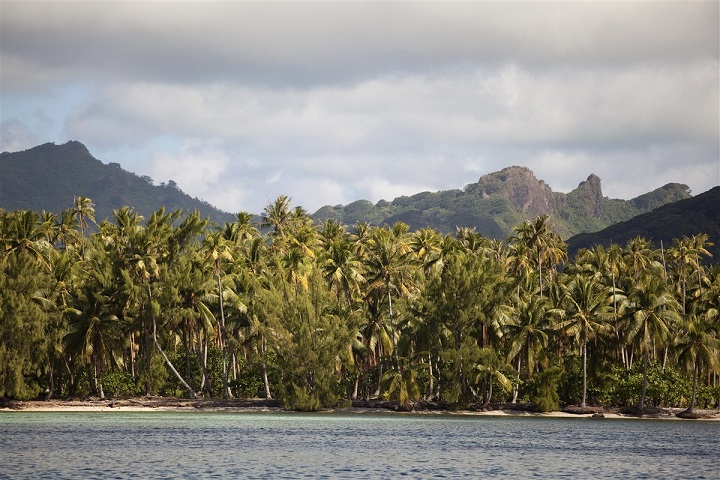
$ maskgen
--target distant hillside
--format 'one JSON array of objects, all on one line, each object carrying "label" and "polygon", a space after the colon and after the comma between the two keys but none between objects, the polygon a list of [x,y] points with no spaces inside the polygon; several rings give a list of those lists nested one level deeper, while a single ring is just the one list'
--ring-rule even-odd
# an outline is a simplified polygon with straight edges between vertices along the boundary
[{"label": "distant hillside", "polygon": [[[553,229],[565,239],[579,233],[597,231],[667,204],[690,197],[688,186],[679,184],[670,184],[631,200],[610,199],[602,195],[601,179],[592,174],[574,190],[567,194],[555,192],[527,168],[514,166],[484,176],[463,189],[420,193],[374,204],[363,199],[344,206],[324,206],[312,216],[317,220],[335,219],[346,225],[367,222],[378,225],[405,222],[413,229],[429,227],[445,233],[454,233],[457,227],[473,227],[485,237],[503,239],[512,233],[512,228],[524,221],[545,214],[551,215]],[[111,218],[113,210],[127,205],[133,207],[146,218],[162,206],[171,211],[180,208],[190,211],[196,209],[218,224],[233,220],[232,216],[182,192],[173,182],[156,186],[148,179],[122,169],[119,164],[105,164],[93,157],[83,144],[73,141],[61,145],[49,143],[21,152],[0,154],[0,207],[6,210],[27,209],[59,212],[72,206],[74,196],[90,197],[96,205],[96,221]]]},{"label": "distant hillside", "polygon": [[714,246],[708,250],[713,254],[712,263],[720,263],[720,187],[715,187],[707,192],[663,206],[651,212],[642,214],[627,221],[610,226],[598,232],[580,234],[568,239],[569,251],[570,255],[574,255],[580,248],[588,248],[598,244],[609,246],[612,242],[624,246],[629,240],[638,236],[651,240],[659,249],[661,241],[665,248],[673,245],[673,239],[703,233],[708,234]]},{"label": "distant hillside", "polygon": [[601,180],[594,174],[568,194],[553,192],[549,186],[535,177],[532,171],[523,167],[514,166],[481,177],[478,182],[468,185],[462,190],[452,190],[436,192],[425,192],[410,196],[399,197],[391,202],[382,200],[375,205],[363,199],[344,206],[326,206],[317,211],[313,217],[321,221],[330,218],[349,225],[364,221],[374,224],[392,224],[399,221],[409,224],[412,229],[431,227],[446,233],[454,233],[457,226],[473,227],[485,237],[503,239],[512,233],[513,228],[527,219],[533,219],[542,214],[550,215],[554,230],[564,238],[583,232],[592,232],[652,210],[665,204],[690,197],[688,186],[672,183],[630,200],[610,199],[602,195]]},{"label": "distant hillside", "polygon": [[72,141],[62,145],[48,143],[21,152],[0,154],[0,208],[10,211],[21,209],[59,212],[72,206],[74,196],[89,197],[95,205],[97,223],[112,216],[112,211],[123,206],[132,206],[145,218],[164,205],[169,212],[181,208],[187,211],[199,210],[202,216],[221,224],[232,220],[232,216],[215,208],[207,203],[187,195],[170,182],[166,185],[154,186],[149,181],[121,168],[119,164],[105,164],[93,157],[81,142]]}]

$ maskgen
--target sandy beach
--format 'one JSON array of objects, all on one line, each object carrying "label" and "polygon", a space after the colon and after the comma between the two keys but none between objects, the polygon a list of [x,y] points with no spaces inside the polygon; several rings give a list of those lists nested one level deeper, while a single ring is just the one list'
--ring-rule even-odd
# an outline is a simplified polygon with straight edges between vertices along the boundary
[{"label": "sandy beach", "polygon": [[[200,399],[196,400],[159,397],[148,397],[116,400],[76,399],[60,399],[21,401],[7,400],[0,402],[0,412],[137,412],[160,411],[185,412],[261,412],[284,411],[282,404],[276,400],[255,399],[211,400]],[[676,415],[685,409],[679,408],[649,408],[642,417],[615,407],[593,407],[585,409],[581,414],[571,408],[561,411],[538,413],[512,405],[495,405],[489,410],[461,410],[425,409],[403,412],[399,412],[384,405],[370,407],[363,403],[358,406],[322,410],[326,412],[343,412],[360,414],[367,413],[401,413],[405,414],[499,416],[589,418],[644,418],[680,420]],[[696,419],[705,420],[720,421],[720,410],[696,410]]]}]

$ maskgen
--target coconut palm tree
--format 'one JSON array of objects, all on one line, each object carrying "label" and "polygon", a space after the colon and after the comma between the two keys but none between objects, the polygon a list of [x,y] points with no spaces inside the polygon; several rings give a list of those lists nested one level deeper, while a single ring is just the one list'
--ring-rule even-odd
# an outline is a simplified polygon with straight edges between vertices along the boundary
[{"label": "coconut palm tree", "polygon": [[91,199],[83,196],[74,197],[74,207],[71,209],[72,215],[76,217],[81,231],[81,259],[85,260],[85,243],[84,239],[85,235],[85,229],[89,228],[88,219],[94,223],[95,223],[95,206]]},{"label": "coconut palm tree", "polygon": [[587,360],[588,356],[587,349],[588,341],[596,335],[612,331],[612,325],[608,322],[613,319],[611,289],[603,285],[594,278],[586,275],[577,274],[569,282],[562,284],[565,319],[558,327],[564,331],[568,337],[580,337],[580,347],[583,360],[583,375],[581,408],[585,408],[587,392]]},{"label": "coconut palm tree", "polygon": [[685,413],[691,414],[694,410],[696,401],[697,380],[703,366],[707,367],[709,372],[717,372],[720,366],[720,360],[717,353],[720,348],[720,340],[717,335],[717,328],[704,316],[692,313],[675,339],[674,343],[677,349],[678,359],[683,368],[692,374],[692,390],[691,401]]},{"label": "coconut palm tree", "polygon": [[668,339],[670,335],[668,326],[670,322],[678,322],[682,319],[679,313],[681,307],[679,303],[665,285],[661,277],[649,274],[645,274],[639,277],[638,281],[633,287],[628,296],[628,314],[626,318],[628,322],[625,333],[628,345],[636,342],[643,356],[643,380],[642,389],[637,408],[642,411],[644,407],[647,384],[647,370],[651,351],[658,344]]},{"label": "coconut palm tree", "polygon": [[487,408],[492,399],[493,393],[493,383],[498,382],[505,392],[509,392],[512,388],[513,384],[508,375],[512,373],[512,368],[505,360],[502,356],[491,347],[485,347],[480,352],[478,364],[474,367],[477,374],[475,381],[476,385],[483,379],[488,387],[484,397],[482,408]]},{"label": "coconut palm tree", "polygon": [[223,269],[222,267],[225,262],[233,262],[234,259],[230,242],[224,238],[220,232],[215,232],[206,236],[204,240],[205,257],[204,264],[212,266],[213,273],[217,282],[217,297],[219,305],[220,317],[218,324],[219,339],[222,356],[223,380],[223,396],[228,399],[232,394],[228,385],[227,351],[225,346],[227,336],[224,304],[225,290],[222,283]]},{"label": "coconut palm tree", "polygon": [[524,245],[525,249],[532,254],[532,258],[533,264],[537,267],[539,276],[539,292],[542,297],[543,293],[543,267],[550,269],[565,260],[567,256],[566,252],[567,248],[566,244],[550,229],[550,219],[548,215],[543,215],[536,218],[534,222],[526,221],[521,225],[515,228],[516,235],[512,236],[509,240],[513,243],[519,243]]},{"label": "coconut palm tree", "polygon": [[[529,294],[517,300],[517,305],[511,311],[510,319],[505,325],[506,332],[505,337],[508,346],[507,361],[517,360],[517,372],[526,380],[532,378],[539,360],[548,346],[549,337],[554,330],[550,315],[551,305],[548,299],[534,294]],[[524,363],[524,376],[522,366]]]}]

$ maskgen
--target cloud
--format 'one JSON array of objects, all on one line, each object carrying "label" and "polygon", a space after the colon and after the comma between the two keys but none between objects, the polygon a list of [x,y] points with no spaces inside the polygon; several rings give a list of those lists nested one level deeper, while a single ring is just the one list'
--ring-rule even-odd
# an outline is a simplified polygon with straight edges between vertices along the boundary
[{"label": "cloud", "polygon": [[156,2],[106,2],[88,3],[4,2],[2,38],[3,85],[18,88],[71,79],[79,75],[100,79],[131,76],[141,81],[195,83],[214,81],[237,81],[256,85],[297,86],[347,82],[400,72],[419,72],[431,65],[439,67],[463,64],[516,62],[546,68],[560,64],[605,64],[668,61],[684,62],[687,58],[717,58],[717,2],[627,2],[623,3],[511,2],[353,2],[331,3],[297,2],[180,2],[169,5]]},{"label": "cloud", "polygon": [[[286,194],[308,210],[364,198],[374,201],[426,190],[460,188],[483,175],[513,164],[526,165],[555,189],[569,191],[592,172],[602,177],[606,195],[628,198],[671,181],[683,182],[700,192],[720,182],[715,170],[720,168],[718,2],[270,2],[132,2],[64,3],[3,2],[0,29],[1,94],[4,101],[2,146],[38,141],[80,139],[100,160],[113,161],[162,181],[175,180],[183,190],[229,211],[259,211],[279,194]],[[73,92],[50,105],[37,107],[48,91]],[[56,126],[45,126],[29,117],[33,111],[44,111]]]}]

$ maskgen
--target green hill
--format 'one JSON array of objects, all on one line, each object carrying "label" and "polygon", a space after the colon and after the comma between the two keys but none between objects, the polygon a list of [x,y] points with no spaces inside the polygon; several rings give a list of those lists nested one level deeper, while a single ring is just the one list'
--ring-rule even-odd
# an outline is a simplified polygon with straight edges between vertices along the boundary
[{"label": "green hill", "polygon": [[[457,227],[472,227],[488,238],[505,239],[517,224],[544,214],[550,215],[554,230],[564,238],[585,232],[594,232],[670,203],[690,197],[688,186],[679,184],[670,184],[631,200],[610,199],[602,195],[600,178],[592,174],[575,189],[567,194],[555,192],[527,168],[514,166],[484,176],[463,189],[420,193],[374,204],[366,200],[359,200],[344,206],[325,206],[312,215],[318,222],[333,218],[346,225],[364,222],[381,225],[404,221],[414,230],[428,226],[444,233],[454,233]],[[232,220],[232,216],[199,199],[187,196],[171,180],[167,184],[153,185],[151,180],[122,169],[119,164],[105,164],[93,157],[83,143],[72,141],[62,145],[48,143],[20,152],[0,154],[0,208],[11,211],[16,209],[45,210],[57,212],[72,206],[74,196],[90,197],[95,204],[97,221],[112,217],[113,210],[126,205],[133,207],[146,218],[162,206],[171,211],[180,208],[189,211],[196,209],[219,225]]]},{"label": "green hill", "polygon": [[468,185],[462,190],[452,190],[436,192],[425,192],[410,196],[399,197],[390,202],[382,200],[375,204],[365,200],[356,201],[346,206],[325,206],[315,213],[315,218],[322,221],[329,218],[351,225],[361,221],[377,224],[392,224],[399,221],[409,224],[412,229],[431,227],[446,233],[454,233],[457,227],[473,227],[480,233],[489,238],[503,239],[512,233],[513,228],[527,219],[534,219],[539,215],[550,214],[554,230],[564,238],[583,232],[596,231],[618,222],[624,221],[665,204],[690,197],[689,188],[685,185],[672,183],[631,200],[610,199],[602,195],[600,178],[592,174],[574,190],[566,194],[552,191],[548,185],[535,177],[532,171],[523,167],[514,166],[481,177],[478,182]]},{"label": "green hill", "polygon": [[48,143],[20,152],[0,154],[0,208],[10,211],[20,209],[59,212],[72,206],[74,195],[91,198],[95,205],[95,215],[98,223],[104,219],[112,217],[113,210],[125,206],[132,206],[145,218],[164,205],[169,212],[181,208],[187,211],[199,210],[202,216],[220,224],[232,220],[232,216],[215,208],[209,204],[184,193],[172,182],[156,186],[148,179],[122,169],[119,164],[105,164],[93,157],[81,142],[72,141],[62,145]]},{"label": "green hill", "polygon": [[720,187],[715,187],[707,192],[660,207],[650,212],[639,215],[627,221],[615,224],[595,233],[585,233],[574,236],[568,240],[569,252],[572,256],[581,248],[587,248],[599,244],[606,246],[615,243],[624,246],[629,240],[638,236],[651,240],[659,248],[661,244],[666,248],[672,245],[673,239],[703,233],[708,234],[714,246],[708,249],[714,257],[710,261],[716,264],[720,259]]}]

